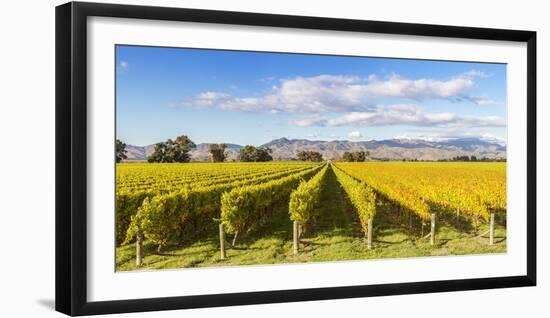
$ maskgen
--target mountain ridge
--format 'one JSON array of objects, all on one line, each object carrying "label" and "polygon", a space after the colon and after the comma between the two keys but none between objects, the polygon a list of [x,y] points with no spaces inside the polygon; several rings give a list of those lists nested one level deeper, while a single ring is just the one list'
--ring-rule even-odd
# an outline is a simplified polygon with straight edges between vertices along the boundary
[{"label": "mountain ridge", "polygon": [[[371,159],[392,160],[423,160],[432,161],[448,159],[459,156],[475,156],[479,158],[485,157],[491,159],[506,159],[506,146],[498,142],[489,141],[474,137],[450,139],[437,141],[431,141],[423,139],[399,138],[379,140],[358,141],[342,140],[333,140],[329,141],[302,139],[290,139],[283,137],[269,141],[259,146],[272,148],[274,160],[289,160],[296,157],[297,152],[303,150],[320,152],[324,158],[333,160],[341,157],[345,151],[369,151]],[[145,146],[126,145],[128,160],[145,160],[154,152],[154,144]],[[199,143],[190,153],[192,161],[209,161],[208,143]],[[227,143],[228,147],[226,151],[227,155],[227,161],[238,161],[239,151],[243,146],[237,144]]]}]

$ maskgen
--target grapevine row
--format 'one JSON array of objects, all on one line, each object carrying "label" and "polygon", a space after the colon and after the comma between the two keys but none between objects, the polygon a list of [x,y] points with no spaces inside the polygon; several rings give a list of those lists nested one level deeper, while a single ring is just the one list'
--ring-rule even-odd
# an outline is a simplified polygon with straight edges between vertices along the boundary
[{"label": "grapevine row", "polygon": [[327,171],[329,166],[327,164],[320,172],[308,181],[301,182],[299,186],[291,193],[289,203],[289,212],[291,220],[299,223],[303,227],[307,226],[308,224],[314,216],[315,210],[319,203],[321,198],[321,193]]},{"label": "grapevine row", "polygon": [[221,163],[214,165],[203,163],[169,164],[117,164],[117,190],[129,190],[134,189],[138,190],[163,185],[168,187],[172,186],[176,187],[185,184],[226,179],[246,176],[252,174],[302,168],[306,166],[311,166],[311,163],[296,163],[256,163],[252,164],[244,163]]},{"label": "grapevine row", "polygon": [[322,166],[318,166],[314,168],[282,178],[259,184],[235,188],[232,190],[223,194],[221,201],[221,221],[229,233],[240,233],[245,232],[262,223],[263,220],[270,215],[271,207],[276,203],[286,201],[289,199],[290,194],[302,181],[310,178],[320,170]]},{"label": "grapevine row", "polygon": [[394,202],[414,212],[426,221],[429,217],[430,210],[428,204],[434,208],[441,208],[454,211],[459,211],[470,216],[475,220],[481,219],[488,221],[491,212],[506,210],[506,184],[505,171],[500,171],[488,164],[479,167],[465,166],[458,164],[445,164],[441,163],[437,166],[420,164],[384,163],[363,163],[359,164],[347,163],[338,165],[350,174],[368,184]]},{"label": "grapevine row", "polygon": [[364,183],[352,177],[337,167],[335,166],[333,170],[339,183],[344,190],[357,213],[364,233],[368,234],[369,221],[373,219],[376,213],[376,195],[372,189]]},{"label": "grapevine row", "polygon": [[[254,184],[268,184],[276,180],[288,178],[295,175],[303,175],[317,171],[318,165],[312,168],[308,168],[300,172],[286,171],[258,178],[227,183],[212,186],[195,188],[184,187],[177,191],[152,196],[142,195],[131,201],[135,203],[141,199],[141,203],[132,206],[140,205],[133,214],[131,210],[126,210],[125,214],[119,212],[116,216],[123,215],[130,220],[126,230],[122,225],[118,228],[121,239],[125,238],[126,243],[131,242],[137,234],[141,233],[161,247],[174,238],[179,236],[186,227],[195,222],[204,219],[219,218],[222,194],[236,188],[240,188]],[[132,192],[130,196],[137,194]]]},{"label": "grapevine row", "polygon": [[[228,181],[224,184],[220,184],[204,187],[196,187],[192,188],[185,186],[180,186],[177,190],[167,191],[163,191],[154,188],[138,191],[131,191],[121,190],[116,193],[116,218],[117,244],[121,244],[125,239],[127,230],[130,225],[132,216],[136,214],[139,208],[146,198],[151,198],[158,195],[166,195],[172,193],[185,193],[185,195],[179,195],[197,201],[204,202],[204,206],[192,207],[198,209],[204,208],[202,213],[216,211],[219,209],[219,198],[224,191],[227,191],[235,187],[264,182],[286,176],[297,171],[294,169],[292,170],[277,171],[255,178],[248,178],[244,180]],[[302,166],[298,171],[305,169],[312,166]],[[210,202],[205,200],[215,200]]]}]

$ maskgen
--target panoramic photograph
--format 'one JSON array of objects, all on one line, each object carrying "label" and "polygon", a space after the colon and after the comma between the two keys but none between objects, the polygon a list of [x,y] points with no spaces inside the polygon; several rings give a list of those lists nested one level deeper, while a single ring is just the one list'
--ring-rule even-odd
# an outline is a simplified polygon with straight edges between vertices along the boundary
[{"label": "panoramic photograph", "polygon": [[115,224],[115,247],[116,271],[179,269],[188,268],[434,257],[507,253],[506,187],[507,135],[506,64],[371,57],[117,45],[115,67],[116,93],[116,131],[113,163],[116,167]]}]

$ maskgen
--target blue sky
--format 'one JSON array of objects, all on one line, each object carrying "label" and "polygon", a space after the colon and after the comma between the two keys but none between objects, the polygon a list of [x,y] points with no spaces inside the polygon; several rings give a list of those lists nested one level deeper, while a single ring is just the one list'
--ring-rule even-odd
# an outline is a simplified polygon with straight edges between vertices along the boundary
[{"label": "blue sky", "polygon": [[506,65],[498,64],[312,55],[129,46],[116,46],[116,68],[117,138],[134,145],[147,145],[185,134],[197,143],[229,143],[259,145],[280,137],[316,140],[361,140],[403,138],[416,138],[434,140],[463,137],[479,137],[489,140],[506,141]]}]

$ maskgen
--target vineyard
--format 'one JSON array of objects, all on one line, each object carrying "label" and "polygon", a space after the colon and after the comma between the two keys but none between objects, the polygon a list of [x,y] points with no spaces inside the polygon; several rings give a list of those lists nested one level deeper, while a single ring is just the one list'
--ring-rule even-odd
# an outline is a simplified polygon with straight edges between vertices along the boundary
[{"label": "vineyard", "polygon": [[421,256],[499,253],[506,251],[506,163],[419,162],[411,163],[397,162],[321,163],[290,161],[286,162],[230,163],[119,163],[116,172],[116,256],[117,270],[123,270],[282,263]]}]

